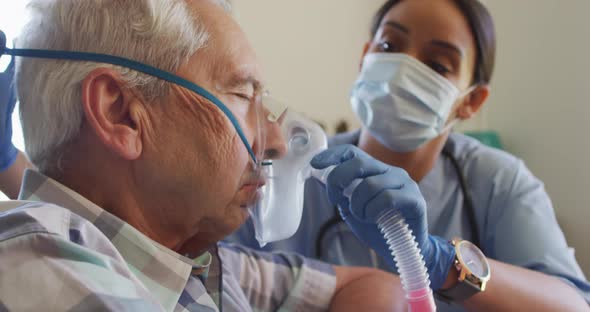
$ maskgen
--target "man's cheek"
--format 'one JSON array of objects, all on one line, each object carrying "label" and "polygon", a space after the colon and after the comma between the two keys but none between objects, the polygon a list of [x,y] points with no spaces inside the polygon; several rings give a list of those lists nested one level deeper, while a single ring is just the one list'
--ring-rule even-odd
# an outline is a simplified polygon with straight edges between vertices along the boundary
[{"label": "man's cheek", "polygon": [[233,176],[239,176],[238,172],[239,173],[244,172],[245,168],[249,164],[251,157],[247,150],[245,146],[237,134],[232,137],[225,137],[221,140],[217,146],[218,156],[218,160],[220,160],[220,164],[222,167],[222,171],[224,168],[231,170]]}]

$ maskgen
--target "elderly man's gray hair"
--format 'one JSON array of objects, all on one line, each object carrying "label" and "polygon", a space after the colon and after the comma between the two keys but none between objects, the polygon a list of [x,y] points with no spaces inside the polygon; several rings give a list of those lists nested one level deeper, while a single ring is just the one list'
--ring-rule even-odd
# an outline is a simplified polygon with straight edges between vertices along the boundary
[{"label": "elderly man's gray hair", "polygon": [[[28,6],[31,18],[17,41],[17,47],[24,48],[79,51],[113,54],[149,64],[173,73],[198,50],[204,46],[209,36],[205,28],[192,13],[185,0],[31,0]],[[83,121],[83,111],[81,103],[81,82],[93,70],[100,67],[109,67],[118,70],[130,87],[137,87],[146,99],[152,100],[166,95],[168,89],[166,84],[159,79],[116,66],[87,62],[28,59],[17,61],[17,84],[20,103],[20,111],[27,153],[33,163],[42,171],[53,169],[60,157],[64,145],[77,136]],[[229,4],[222,0],[213,0],[218,4],[229,10]]]}]

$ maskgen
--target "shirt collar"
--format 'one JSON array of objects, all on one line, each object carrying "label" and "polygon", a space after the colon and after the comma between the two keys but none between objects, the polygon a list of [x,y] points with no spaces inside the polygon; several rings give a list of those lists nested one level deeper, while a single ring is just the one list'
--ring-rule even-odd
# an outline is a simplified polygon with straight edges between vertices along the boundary
[{"label": "shirt collar", "polygon": [[177,253],[167,248],[143,234],[122,220],[106,211],[74,191],[54,180],[34,170],[26,170],[19,198],[20,200],[39,201],[55,204],[71,211],[92,223],[111,241],[128,264],[130,269],[143,283],[154,296],[166,307],[174,307],[183,291],[191,274],[197,275],[201,280],[206,279],[212,259],[212,255],[208,252],[192,260]]}]

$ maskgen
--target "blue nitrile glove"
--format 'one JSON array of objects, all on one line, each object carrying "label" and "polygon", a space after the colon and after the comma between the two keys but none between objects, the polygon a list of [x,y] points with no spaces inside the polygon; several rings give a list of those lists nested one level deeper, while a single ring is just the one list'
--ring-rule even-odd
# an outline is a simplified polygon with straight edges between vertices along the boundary
[{"label": "blue nitrile glove", "polygon": [[16,94],[14,86],[14,80],[15,62],[13,57],[9,66],[5,72],[0,73],[0,171],[4,171],[13,164],[17,157],[17,151],[12,142],[12,115],[16,102]]},{"label": "blue nitrile glove", "polygon": [[[327,191],[332,204],[338,205],[341,216],[358,238],[374,250],[395,269],[395,264],[385,240],[376,223],[378,217],[384,212],[390,210],[399,210],[415,236],[424,258],[431,281],[431,287],[435,290],[439,289],[446,280],[450,269],[455,259],[455,250],[449,242],[439,237],[428,234],[426,203],[418,187],[405,170],[387,165],[373,158],[355,146],[349,145],[341,145],[329,149],[317,155],[311,162],[312,167],[319,169],[324,169],[331,166],[336,166],[327,178]],[[361,183],[355,188],[349,200],[342,192],[356,179],[362,179]]]}]

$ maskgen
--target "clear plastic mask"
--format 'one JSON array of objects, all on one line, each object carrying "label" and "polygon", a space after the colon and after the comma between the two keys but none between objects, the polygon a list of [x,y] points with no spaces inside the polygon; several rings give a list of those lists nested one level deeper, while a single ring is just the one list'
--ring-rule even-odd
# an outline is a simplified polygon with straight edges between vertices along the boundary
[{"label": "clear plastic mask", "polygon": [[262,165],[262,169],[267,183],[261,188],[261,197],[257,204],[250,208],[250,213],[254,226],[256,239],[262,247],[270,242],[281,240],[291,237],[298,229],[301,219],[303,210],[304,192],[305,181],[311,176],[312,169],[310,162],[313,157],[327,148],[327,138],[325,133],[319,125],[302,115],[288,109],[278,120],[283,137],[286,141],[287,151],[283,158],[264,161]]}]

